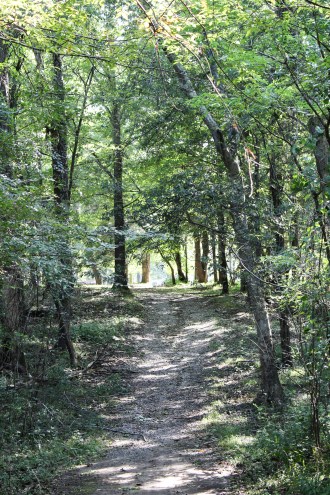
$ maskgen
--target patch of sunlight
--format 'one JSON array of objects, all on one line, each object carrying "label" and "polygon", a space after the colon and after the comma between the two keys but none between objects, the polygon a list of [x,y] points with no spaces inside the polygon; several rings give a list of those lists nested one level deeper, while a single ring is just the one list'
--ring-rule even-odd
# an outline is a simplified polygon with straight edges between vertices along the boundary
[{"label": "patch of sunlight", "polygon": [[[224,368],[228,366],[232,366],[237,364],[239,358],[235,357],[229,357],[221,361],[221,364],[219,364],[219,369]],[[242,359],[243,361],[243,358]]]},{"label": "patch of sunlight", "polygon": [[[236,432],[238,428],[240,432],[240,429],[249,421],[246,417],[242,415],[232,414],[228,415],[228,410],[225,406],[218,409],[220,410],[212,410],[207,416],[203,418],[202,423],[206,425],[211,425],[215,426],[217,430],[222,431],[232,428],[234,428],[235,432]],[[228,421],[232,422],[228,425]]]},{"label": "patch of sunlight", "polygon": [[214,318],[213,320],[209,320],[206,322],[198,322],[188,326],[185,326],[186,331],[187,330],[194,331],[194,330],[201,331],[206,331],[212,329],[216,326],[217,322]]},{"label": "patch of sunlight", "polygon": [[214,435],[218,440],[219,446],[224,449],[230,451],[233,455],[242,453],[250,446],[254,443],[254,438],[253,436],[238,432],[239,428],[230,425],[223,428],[222,429],[218,428]]},{"label": "patch of sunlight", "polygon": [[228,443],[231,445],[236,446],[244,446],[251,445],[254,441],[254,437],[249,435],[233,435],[233,436],[227,439],[226,438],[226,443]]},{"label": "patch of sunlight", "polygon": [[253,387],[251,386],[256,387],[258,384],[258,379],[256,378],[250,378],[252,377],[249,378],[245,380],[244,381],[244,386],[249,387]]},{"label": "patch of sunlight", "polygon": [[288,383],[292,380],[296,379],[298,380],[304,378],[306,374],[304,368],[301,366],[296,366],[293,368],[285,368],[281,370],[281,377],[283,381],[283,383]]},{"label": "patch of sunlight", "polygon": [[175,488],[184,484],[188,484],[189,481],[186,479],[187,480],[182,479],[182,476],[178,475],[169,475],[164,477],[163,477],[148,483],[146,483],[142,490],[148,490],[148,491],[152,489],[154,490],[156,489],[161,490],[166,489]]},{"label": "patch of sunlight", "polygon": [[210,410],[209,414],[213,414],[214,413],[219,414],[218,411],[220,408],[224,407],[224,403],[220,400],[218,400],[211,403]]},{"label": "patch of sunlight", "polygon": [[129,317],[129,320],[130,322],[138,325],[143,323],[143,321],[141,320],[142,319],[134,316],[130,316],[132,317]]}]

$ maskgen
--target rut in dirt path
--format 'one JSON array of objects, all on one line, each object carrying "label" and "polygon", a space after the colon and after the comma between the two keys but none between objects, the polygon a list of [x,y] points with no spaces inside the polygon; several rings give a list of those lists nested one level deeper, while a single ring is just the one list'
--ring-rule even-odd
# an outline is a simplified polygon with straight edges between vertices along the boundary
[{"label": "rut in dirt path", "polygon": [[204,495],[230,494],[229,483],[234,468],[225,463],[220,464],[211,446],[204,442],[202,421],[209,400],[203,381],[210,339],[217,333],[216,321],[207,311],[204,298],[197,294],[183,294],[158,290],[138,291],[138,296],[144,303],[147,315],[140,339],[139,346],[142,357],[137,361],[130,395],[121,400],[116,411],[117,417],[110,418],[111,425],[116,425],[112,447],[106,459],[88,468],[81,469],[79,473],[97,475],[98,485],[94,495],[122,495],[128,493],[151,495],[193,494]]}]

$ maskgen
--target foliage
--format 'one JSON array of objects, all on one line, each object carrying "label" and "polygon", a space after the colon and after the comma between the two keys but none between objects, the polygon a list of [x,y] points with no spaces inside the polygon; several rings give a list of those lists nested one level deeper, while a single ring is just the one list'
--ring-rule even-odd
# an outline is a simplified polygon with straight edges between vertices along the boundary
[{"label": "foliage", "polygon": [[[160,252],[171,268],[176,253],[188,238],[203,231],[219,235],[238,264],[247,242],[256,261],[253,277],[259,281],[275,315],[286,315],[291,331],[293,366],[303,370],[301,386],[308,398],[282,412],[289,420],[282,436],[275,435],[275,418],[259,434],[264,437],[264,457],[280,464],[287,487],[302,493],[323,490],[324,480],[307,481],[313,475],[312,460],[322,459],[327,439],[327,410],[329,371],[329,157],[329,9],[324,0],[316,2],[288,0],[207,1],[141,2],[90,0],[82,2],[9,0],[0,7],[0,185],[1,365],[5,382],[16,366],[8,361],[24,357],[25,378],[18,397],[11,396],[11,382],[3,388],[12,439],[4,435],[11,448],[16,440],[23,450],[17,461],[22,468],[22,490],[37,490],[43,484],[52,454],[59,460],[62,452],[58,436],[42,427],[40,435],[33,427],[45,417],[59,417],[64,426],[73,421],[73,409],[65,416],[61,405],[36,400],[26,383],[40,373],[50,381],[60,375],[55,387],[69,387],[67,363],[48,347],[59,339],[53,317],[62,295],[75,304],[72,287],[81,273],[93,273],[93,269],[110,278],[114,262],[114,156],[113,121],[114,102],[120,108],[125,234],[130,259],[140,260],[144,251]],[[120,315],[96,323],[91,317],[72,325],[72,334],[82,363],[95,345],[109,345],[114,353],[124,338],[125,316]],[[60,185],[68,191],[69,200],[60,205],[54,186],[55,141],[62,129],[68,174]],[[79,437],[64,434],[63,460],[79,455]],[[240,194],[227,172],[224,159],[228,154],[235,158],[239,171]],[[14,455],[4,446],[9,459],[5,489],[14,490],[21,476],[12,473]],[[302,437],[293,424],[294,413],[302,417],[309,408],[302,421],[310,423],[314,436]],[[234,234],[236,222],[244,216],[249,233],[240,245]],[[4,296],[14,290],[21,307],[12,316]],[[120,300],[130,314],[141,313],[141,307],[133,299]],[[28,316],[37,310],[46,314],[41,322],[30,329]],[[8,275],[14,266],[20,275],[18,287],[8,286]],[[189,75],[192,86],[189,99],[184,94],[183,70]],[[47,356],[36,365],[34,351],[47,348]],[[218,125],[210,134],[205,125],[209,114]],[[67,338],[75,308],[67,310]],[[61,58],[61,74],[54,69],[54,54]],[[61,92],[54,82],[56,74],[64,80]],[[26,475],[26,463],[31,466],[33,454],[38,461]],[[222,140],[219,153],[214,144],[219,135]],[[36,388],[38,396],[46,393],[47,387]],[[259,436],[255,446],[261,457],[261,442]],[[224,437],[235,436],[229,427]],[[297,484],[299,475],[307,486]]]},{"label": "foliage", "polygon": [[[329,491],[328,480],[330,471],[329,456],[330,439],[329,434],[329,420],[326,403],[322,403],[320,413],[322,419],[321,440],[322,448],[315,447],[314,433],[311,427],[312,412],[309,395],[309,384],[303,369],[282,370],[281,377],[286,389],[287,403],[279,410],[270,410],[261,405],[252,404],[251,385],[255,388],[257,363],[257,353],[251,337],[251,329],[246,321],[240,325],[236,322],[220,341],[210,342],[210,348],[215,356],[219,369],[216,375],[209,377],[209,392],[213,398],[210,410],[204,421],[207,434],[217,442],[220,456],[234,463],[239,474],[238,486],[232,486],[233,493],[243,488],[250,495],[264,495],[265,493],[301,495],[318,494],[327,495]],[[235,314],[242,308],[235,298],[222,296],[222,305],[221,325],[228,314]],[[240,387],[233,390],[233,385],[238,381]]]},{"label": "foliage", "polygon": [[[93,321],[83,318],[80,323],[73,327],[73,337],[79,356],[80,371],[72,372],[63,356],[59,359],[53,352],[45,346],[45,328],[38,328],[34,321],[33,330],[34,340],[25,343],[27,358],[30,364],[30,380],[26,382],[17,379],[14,374],[4,374],[1,379],[1,409],[0,426],[3,433],[1,440],[1,472],[0,481],[1,493],[12,494],[19,492],[35,494],[48,493],[50,484],[56,475],[72,466],[97,459],[109,448],[109,440],[106,434],[106,429],[109,425],[105,418],[114,405],[116,397],[124,392],[125,388],[120,374],[108,372],[101,376],[93,373],[93,369],[89,370],[88,365],[95,360],[96,354],[106,361],[105,346],[115,360],[116,353],[128,353],[132,351],[126,341],[127,329],[130,322],[130,311],[135,314],[140,305],[133,301],[131,305],[122,306],[120,301],[112,302],[113,306],[118,312],[118,317],[106,318],[96,303],[88,301],[88,290],[82,305],[85,316],[96,309]],[[107,304],[106,295],[100,294],[100,301],[103,305]]]}]

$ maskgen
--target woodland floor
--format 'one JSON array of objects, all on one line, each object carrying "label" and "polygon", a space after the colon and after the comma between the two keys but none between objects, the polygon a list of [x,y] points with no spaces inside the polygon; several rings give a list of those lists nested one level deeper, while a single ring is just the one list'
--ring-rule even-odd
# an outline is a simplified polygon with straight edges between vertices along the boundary
[{"label": "woodland floor", "polygon": [[[141,301],[144,308],[142,320],[136,319],[129,337],[134,344],[133,354],[120,359],[119,366],[127,388],[125,393],[120,394],[106,417],[105,428],[110,438],[110,447],[107,455],[97,462],[81,466],[65,474],[54,482],[54,494],[59,495],[117,495],[132,494],[155,495],[234,495],[242,494],[240,464],[230,454],[230,439],[237,425],[243,430],[242,441],[249,441],[248,432],[253,430],[254,418],[252,402],[255,391],[256,371],[254,361],[253,324],[247,311],[244,296],[236,294],[224,297],[217,292],[191,288],[181,289],[156,288],[134,290],[134,297]],[[237,353],[237,349],[244,349],[244,341],[250,341],[248,355]],[[219,436],[225,439],[229,440],[219,445]]]}]

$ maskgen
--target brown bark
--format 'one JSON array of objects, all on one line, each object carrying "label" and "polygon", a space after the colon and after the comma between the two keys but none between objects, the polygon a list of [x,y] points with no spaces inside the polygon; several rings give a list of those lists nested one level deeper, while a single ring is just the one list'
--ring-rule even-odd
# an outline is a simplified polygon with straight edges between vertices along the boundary
[{"label": "brown bark", "polygon": [[113,143],[115,147],[114,152],[114,221],[115,233],[114,237],[115,245],[115,268],[113,289],[128,289],[126,269],[126,255],[125,226],[125,222],[123,198],[123,152],[121,138],[121,121],[120,108],[119,104],[115,101],[112,108],[112,117],[111,115],[113,134]]},{"label": "brown bark", "polygon": [[150,253],[144,253],[142,259],[142,283],[149,283],[150,281]]},{"label": "brown bark", "polygon": [[170,269],[171,273],[171,277],[172,285],[176,285],[176,281],[174,268],[173,267],[171,263],[169,262],[167,262],[168,265]]},{"label": "brown bark", "polygon": [[212,233],[211,240],[212,261],[213,275],[213,279],[215,284],[219,283],[218,282],[218,267],[217,258],[216,241],[216,237],[214,233]]},{"label": "brown bark", "polygon": [[172,285],[176,285],[175,272],[173,267],[170,261],[170,260],[169,256],[166,256],[161,249],[158,248],[158,251],[164,261],[168,266],[170,268]]},{"label": "brown bark", "polygon": [[246,283],[249,303],[255,318],[260,362],[261,378],[261,393],[259,399],[271,403],[281,402],[283,399],[283,391],[279,380],[274,351],[272,335],[269,319],[264,296],[263,285],[256,271],[255,261],[251,249],[251,245],[248,241],[249,235],[247,224],[244,214],[240,214],[233,219],[238,245],[241,246],[240,253],[240,259],[246,273]]},{"label": "brown bark", "polygon": [[198,235],[194,237],[195,255],[195,280],[199,283],[204,283],[205,281],[205,272],[204,272],[201,260],[201,237]]},{"label": "brown bark", "polygon": [[[260,359],[261,375],[261,391],[265,401],[277,403],[283,401],[283,391],[279,379],[275,359],[270,323],[265,303],[262,282],[258,277],[254,250],[255,245],[249,231],[246,214],[245,190],[242,181],[238,157],[227,144],[223,133],[219,125],[205,106],[199,106],[199,112],[213,139],[215,148],[223,162],[231,183],[231,189],[232,199],[230,203],[230,212],[233,219],[233,224],[242,264],[247,273],[247,285],[250,304],[255,318]],[[176,55],[164,48],[165,53],[177,76],[182,90],[188,98],[194,99],[198,96],[194,88],[186,70],[177,60]],[[156,26],[152,23],[151,28],[157,30]]]},{"label": "brown bark", "polygon": [[270,190],[273,206],[274,215],[276,220],[277,226],[275,234],[275,240],[276,248],[277,252],[281,251],[285,245],[284,234],[283,229],[280,224],[281,210],[282,202],[283,180],[281,174],[279,173],[276,161],[276,156],[273,154],[270,158]]},{"label": "brown bark", "polygon": [[[320,187],[319,192],[312,191],[313,198],[315,207],[316,217],[321,229],[322,238],[324,242],[327,260],[330,266],[330,253],[329,230],[329,213],[328,196],[327,192],[330,187],[330,146],[324,131],[324,126],[321,120],[316,117],[312,117],[309,122],[309,130],[311,135],[315,141],[314,155],[315,157],[317,172],[319,176],[319,183]],[[325,213],[321,212],[324,208]]]},{"label": "brown bark", "polygon": [[4,274],[2,282],[1,305],[1,321],[3,329],[3,337],[0,350],[0,363],[2,367],[7,368],[20,373],[27,373],[25,358],[20,341],[22,333],[25,333],[26,319],[23,279],[20,271],[18,265],[13,265],[4,269]]},{"label": "brown bark", "polygon": [[312,117],[309,121],[309,129],[311,136],[315,139],[314,157],[315,155],[316,166],[320,181],[320,188],[323,194],[330,185],[330,181],[329,168],[330,167],[329,158],[330,149],[329,144],[325,135],[323,122],[317,117]]},{"label": "brown bark", "polygon": [[181,255],[179,251],[175,253],[175,260],[177,268],[178,277],[181,282],[187,282],[187,280],[186,276],[183,271],[182,266],[182,264]]},{"label": "brown bark", "polygon": [[244,293],[248,292],[247,291],[247,276],[246,272],[240,263],[240,291]]},{"label": "brown bark", "polygon": [[186,280],[188,283],[188,251],[188,247],[187,236],[185,239],[184,247],[185,265]]},{"label": "brown bark", "polygon": [[98,268],[95,264],[92,264],[91,266],[96,285],[102,285],[102,277],[100,272]]},{"label": "brown bark", "polygon": [[[2,267],[2,278],[0,304],[1,308],[0,318],[3,332],[2,341],[0,347],[0,365],[21,373],[26,373],[26,365],[25,358],[20,340],[20,336],[25,330],[26,319],[24,291],[22,274],[18,265],[9,261],[8,264]],[[0,71],[0,146],[1,150],[0,157],[0,174],[5,175],[8,179],[13,179],[12,158],[15,132],[14,119],[11,112],[17,106],[16,87],[14,83],[10,89],[10,77],[6,64],[9,53],[9,45],[0,39],[0,64],[4,64]]]},{"label": "brown bark", "polygon": [[204,274],[204,281],[207,282],[208,280],[208,265],[209,249],[209,240],[207,231],[205,229],[202,234],[202,257],[201,261]]},{"label": "brown bark", "polygon": [[48,130],[51,139],[52,149],[52,164],[54,187],[54,198],[56,206],[56,213],[64,219],[62,220],[67,220],[69,212],[69,187],[67,147],[67,123],[65,113],[65,91],[63,77],[62,63],[61,56],[57,54],[53,54],[54,86],[56,98],[56,116]]},{"label": "brown bark", "polygon": [[279,312],[280,332],[281,356],[281,360],[283,367],[292,367],[293,363],[292,355],[291,342],[291,336],[289,320],[289,316],[288,309],[285,309]]},{"label": "brown bark", "polygon": [[[55,212],[60,224],[64,227],[68,224],[70,211],[69,172],[67,150],[67,123],[65,113],[65,90],[63,78],[62,60],[60,55],[53,53],[53,82],[56,99],[55,103],[56,107],[55,117],[51,125],[47,130],[51,140],[52,154],[53,188],[54,192]],[[72,267],[72,262],[69,244],[65,234],[61,233],[61,252],[58,253],[58,262],[61,268],[60,280],[49,280],[57,312],[59,337],[57,342],[56,347],[63,350],[67,349],[70,359],[71,365],[75,367],[76,361],[74,347],[70,335],[71,313],[72,315],[71,301],[74,279]]]},{"label": "brown bark", "polygon": [[227,268],[226,248],[225,235],[225,221],[223,212],[219,210],[218,215],[218,228],[220,233],[218,236],[218,242],[219,264],[219,284],[222,285],[222,294],[229,294],[229,286]]},{"label": "brown bark", "polygon": [[[259,202],[260,194],[260,151],[259,143],[256,141],[254,149],[255,153],[253,178],[250,186],[251,190],[250,195],[254,195],[257,204]],[[254,235],[255,248],[256,258],[259,259],[262,255],[261,230],[261,222],[259,208],[254,213],[253,217],[253,221],[251,225],[251,231],[253,231]],[[249,168],[251,165],[249,163]]]},{"label": "brown bark", "polygon": [[[276,159],[276,156],[273,154],[270,159],[270,191],[272,200],[275,219],[277,220],[277,227],[275,235],[275,245],[277,254],[285,248],[285,241],[283,228],[281,226],[281,212],[282,204],[283,182],[282,176],[278,170]],[[289,320],[289,312],[287,307],[279,311],[280,334],[281,356],[282,365],[285,367],[291,367],[293,363],[291,345],[291,336]],[[282,292],[281,281],[276,289],[280,292]],[[287,274],[283,274],[283,279]]]},{"label": "brown bark", "polygon": [[0,144],[1,148],[0,159],[0,163],[1,173],[12,179],[12,167],[11,162],[13,138],[13,126],[12,117],[10,111],[10,91],[9,72],[5,65],[9,51],[9,44],[0,39],[0,64],[4,64],[4,67],[0,71]]},{"label": "brown bark", "polygon": [[78,152],[79,140],[82,127],[83,123],[83,120],[87,104],[89,91],[91,87],[92,82],[95,70],[95,66],[92,66],[86,80],[84,84],[84,92],[83,99],[77,126],[74,133],[74,141],[71,159],[69,174],[69,181],[68,186],[69,190],[69,194],[70,198],[73,186],[73,182],[74,174],[76,163],[78,156]]}]

